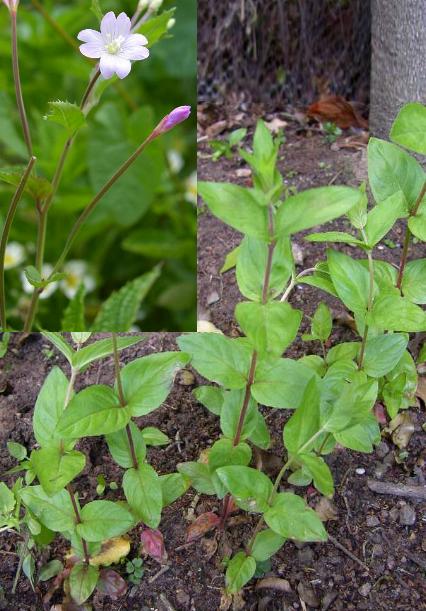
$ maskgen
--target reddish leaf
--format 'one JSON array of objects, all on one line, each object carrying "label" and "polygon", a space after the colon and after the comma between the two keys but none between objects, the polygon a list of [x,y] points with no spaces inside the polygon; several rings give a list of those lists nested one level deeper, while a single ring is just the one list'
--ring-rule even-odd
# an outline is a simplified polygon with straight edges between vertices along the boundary
[{"label": "reddish leaf", "polygon": [[143,530],[141,536],[141,540],[143,547],[143,552],[150,556],[159,562],[164,563],[167,559],[167,553],[165,549],[164,541],[162,533],[159,530],[147,528]]},{"label": "reddish leaf", "polygon": [[188,527],[186,539],[188,543],[199,538],[211,530],[212,530],[218,526],[220,522],[219,516],[213,512],[207,512],[202,514]]},{"label": "reddish leaf", "polygon": [[306,113],[308,117],[312,117],[320,121],[329,121],[334,123],[339,127],[343,129],[351,127],[368,128],[368,123],[357,112],[349,102],[340,96],[326,96],[309,106]]},{"label": "reddish leaf", "polygon": [[384,406],[382,404],[378,403],[374,406],[374,414],[376,419],[379,424],[386,424],[387,420]]},{"label": "reddish leaf", "polygon": [[125,580],[115,571],[111,569],[103,569],[100,573],[100,577],[97,586],[98,591],[105,595],[107,595],[113,600],[117,600],[125,594],[127,590],[127,584]]}]

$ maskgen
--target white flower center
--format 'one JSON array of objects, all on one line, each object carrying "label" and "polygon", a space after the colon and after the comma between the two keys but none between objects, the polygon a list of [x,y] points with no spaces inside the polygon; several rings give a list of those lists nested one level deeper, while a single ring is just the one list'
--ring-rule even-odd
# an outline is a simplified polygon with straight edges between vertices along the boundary
[{"label": "white flower center", "polygon": [[125,41],[125,37],[121,36],[121,35],[116,38],[112,38],[112,34],[108,34],[106,38],[105,45],[105,50],[110,54],[115,55],[119,53],[120,53],[122,46]]}]

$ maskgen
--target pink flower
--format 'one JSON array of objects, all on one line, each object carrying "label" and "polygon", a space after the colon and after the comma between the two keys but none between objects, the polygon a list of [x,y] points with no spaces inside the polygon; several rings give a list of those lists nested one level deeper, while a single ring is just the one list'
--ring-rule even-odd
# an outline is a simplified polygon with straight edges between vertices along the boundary
[{"label": "pink flower", "polygon": [[109,80],[115,73],[121,79],[125,78],[131,71],[131,61],[135,61],[147,59],[150,51],[145,46],[149,43],[144,35],[131,33],[131,19],[123,12],[116,17],[113,11],[106,13],[102,20],[100,32],[86,28],[78,34],[78,39],[84,42],[80,47],[80,52],[87,57],[100,59],[100,70],[103,77]]},{"label": "pink flower", "polygon": [[19,4],[19,0],[3,0],[4,3],[10,11],[12,10],[16,11],[17,8]]},{"label": "pink flower", "polygon": [[191,106],[180,106],[171,111],[169,114],[165,116],[155,129],[153,133],[153,137],[156,137],[169,131],[179,124],[186,120],[190,116],[191,112]]}]

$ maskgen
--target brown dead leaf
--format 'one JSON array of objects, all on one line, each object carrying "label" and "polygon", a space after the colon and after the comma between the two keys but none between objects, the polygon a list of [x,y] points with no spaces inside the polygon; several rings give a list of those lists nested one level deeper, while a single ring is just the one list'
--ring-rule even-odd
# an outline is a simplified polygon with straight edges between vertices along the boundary
[{"label": "brown dead leaf", "polygon": [[220,519],[218,515],[213,512],[207,512],[202,514],[188,527],[186,537],[186,542],[191,542],[201,537],[208,532],[216,528],[220,524]]},{"label": "brown dead leaf", "polygon": [[218,546],[217,540],[213,537],[214,538],[203,538],[201,541],[201,547],[205,560],[210,560],[216,553]]},{"label": "brown dead leaf", "polygon": [[326,497],[321,497],[318,503],[316,504],[315,509],[321,520],[321,521],[325,522],[329,520],[337,520],[338,511],[335,505],[332,500],[331,500]]},{"label": "brown dead leaf", "polygon": [[389,424],[386,430],[386,432],[390,433],[393,442],[399,449],[403,449],[407,447],[415,428],[413,415],[407,411],[405,412],[400,412]]},{"label": "brown dead leaf", "polygon": [[346,129],[350,127],[359,127],[365,129],[369,128],[366,120],[361,117],[351,104],[341,96],[324,96],[313,104],[309,106],[306,113],[308,117],[321,121],[327,121],[332,122],[342,129]]},{"label": "brown dead leaf", "polygon": [[282,120],[277,117],[274,117],[271,121],[267,122],[266,121],[266,125],[273,135],[279,132],[279,130],[284,129],[288,124],[286,121]]},{"label": "brown dead leaf", "polygon": [[426,376],[422,376],[420,375],[418,379],[418,383],[415,395],[422,400],[425,405],[426,403]]},{"label": "brown dead leaf", "polygon": [[208,138],[213,138],[224,132],[227,128],[229,123],[225,120],[220,120],[210,125],[206,128],[205,133],[206,134]]},{"label": "brown dead leaf", "polygon": [[278,590],[282,592],[291,592],[292,590],[290,584],[288,580],[276,577],[267,577],[269,578],[264,578],[257,582],[256,589],[273,589]]},{"label": "brown dead leaf", "polygon": [[370,136],[368,131],[364,131],[360,134],[352,135],[343,139],[343,141],[339,141],[339,147],[340,149],[344,148],[347,149],[362,150],[366,148],[368,144],[369,138]]}]

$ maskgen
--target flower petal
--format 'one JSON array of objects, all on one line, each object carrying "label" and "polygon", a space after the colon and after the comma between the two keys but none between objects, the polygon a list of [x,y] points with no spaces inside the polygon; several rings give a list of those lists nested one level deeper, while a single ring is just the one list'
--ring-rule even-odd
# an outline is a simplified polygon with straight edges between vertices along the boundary
[{"label": "flower petal", "polygon": [[131,29],[131,22],[130,18],[126,15],[127,14],[123,12],[118,15],[116,23],[116,36],[128,37],[130,33]]},{"label": "flower petal", "polygon": [[120,53],[120,57],[124,58],[128,60],[143,60],[148,58],[150,53],[148,49],[145,47],[132,46],[128,47],[124,45]]},{"label": "flower petal", "polygon": [[148,45],[148,40],[144,35],[140,34],[132,34],[126,38],[125,45],[130,45],[135,46],[144,45],[144,46]]},{"label": "flower petal", "polygon": [[100,64],[100,68],[102,76],[106,79],[111,78],[115,73],[121,79],[125,78],[129,74],[131,69],[131,65],[130,61],[124,58],[120,57],[116,55],[104,54],[101,58]]},{"label": "flower petal", "polygon": [[100,58],[103,52],[103,45],[99,43],[92,42],[81,44],[80,48],[80,52],[86,57],[93,58]]},{"label": "flower petal", "polygon": [[93,43],[98,42],[100,44],[104,43],[101,35],[100,32],[90,29],[85,29],[80,32],[77,37],[80,41],[88,43],[93,42]]},{"label": "flower petal", "polygon": [[103,18],[101,22],[101,33],[104,38],[108,35],[115,39],[116,25],[116,17],[114,12],[110,10]]}]

